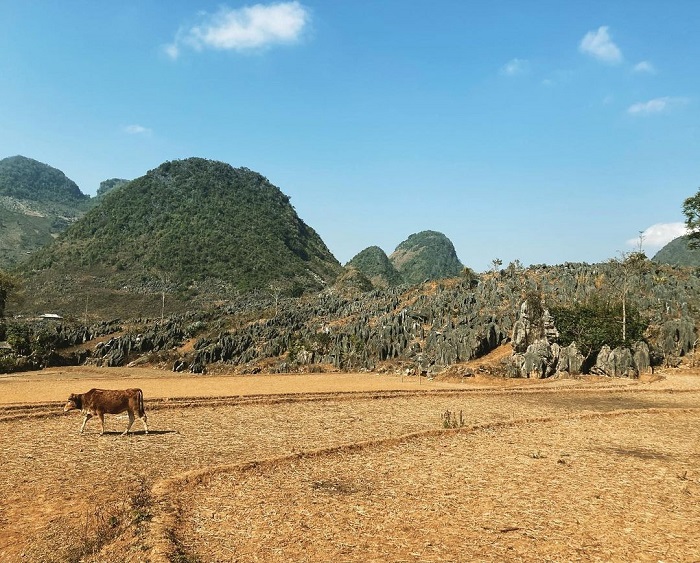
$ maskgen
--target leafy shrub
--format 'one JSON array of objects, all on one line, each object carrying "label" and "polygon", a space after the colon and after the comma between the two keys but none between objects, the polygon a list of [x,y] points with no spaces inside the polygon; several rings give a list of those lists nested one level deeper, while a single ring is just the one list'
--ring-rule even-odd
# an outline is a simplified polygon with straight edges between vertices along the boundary
[{"label": "leafy shrub", "polygon": [[641,339],[648,325],[641,317],[638,310],[634,307],[628,304],[625,311],[626,321],[626,339],[622,338],[622,327],[623,311],[622,302],[613,305],[594,300],[589,303],[583,304],[579,303],[567,306],[554,306],[549,309],[554,318],[556,326],[560,334],[560,342],[562,346],[568,346],[574,341],[585,356],[590,357],[597,354],[603,345],[607,345],[613,348],[630,344]]}]

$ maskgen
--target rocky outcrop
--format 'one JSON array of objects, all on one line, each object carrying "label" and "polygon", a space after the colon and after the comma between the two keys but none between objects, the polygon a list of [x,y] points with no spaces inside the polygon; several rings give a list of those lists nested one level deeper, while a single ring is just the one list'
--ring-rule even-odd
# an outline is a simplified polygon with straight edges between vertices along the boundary
[{"label": "rocky outcrop", "polygon": [[694,319],[684,316],[677,319],[672,319],[664,323],[661,328],[661,347],[668,364],[673,363],[677,360],[695,349],[697,341]]},{"label": "rocky outcrop", "polygon": [[[507,372],[514,377],[548,377],[559,373],[580,374],[595,366],[598,373],[613,376],[635,376],[659,361],[646,342],[637,343],[627,350],[603,352],[597,362],[587,360],[575,341],[563,347],[554,319],[543,303],[553,294],[564,301],[585,297],[609,270],[601,266],[535,267],[536,281],[513,266],[499,272],[482,275],[477,286],[465,278],[409,288],[392,288],[355,293],[332,287],[312,301],[282,300],[277,315],[198,343],[190,365],[202,369],[211,363],[220,362],[241,366],[242,371],[254,370],[257,363],[266,358],[277,360],[267,364],[267,370],[308,370],[321,364],[340,370],[376,370],[392,364],[415,373],[438,373],[448,366],[480,357],[511,339],[515,352]],[[662,331],[666,349],[680,354],[692,349],[694,341],[694,322],[688,318],[667,320]],[[673,306],[659,308],[674,290],[656,287],[650,282],[648,287],[656,291],[656,306],[646,296],[643,301],[653,321],[665,314],[674,314]],[[261,302],[237,305],[236,314],[272,306]],[[690,283],[677,293],[685,298],[700,284]],[[539,291],[544,300],[522,299],[523,292],[535,296]]]},{"label": "rocky outcrop", "polygon": [[[633,306],[642,311],[651,325],[643,341],[622,350],[605,349],[589,359],[579,343],[564,341],[546,304],[553,300],[557,303],[573,303],[595,298],[597,287],[614,286],[613,270],[607,265],[570,265],[524,269],[512,264],[505,269],[480,275],[477,284],[468,276],[410,286],[369,289],[360,276],[340,280],[317,295],[291,298],[264,291],[242,295],[213,310],[174,317],[165,322],[144,320],[130,321],[127,332],[96,346],[89,361],[103,365],[125,365],[145,358],[179,372],[203,373],[218,363],[227,364],[241,373],[298,371],[367,370],[436,374],[456,364],[479,358],[511,339],[514,352],[507,369],[509,376],[539,378],[563,373],[574,374],[593,372],[610,376],[632,377],[666,361],[672,362],[694,350],[696,339],[693,311],[700,310],[700,282],[696,276],[653,269],[636,279]],[[90,338],[92,331],[63,328],[68,343]],[[179,351],[188,338],[194,345]]]},{"label": "rocky outcrop", "polygon": [[157,352],[170,349],[181,345],[185,337],[185,332],[181,323],[181,319],[171,320],[167,322],[155,324],[142,332],[136,333],[130,333],[101,342],[95,347],[90,362],[100,366],[111,367],[124,366],[136,356],[148,353]]},{"label": "rocky outcrop", "polygon": [[620,377],[637,378],[642,374],[651,370],[651,359],[649,346],[646,342],[640,341],[635,343],[630,347],[620,347],[612,349],[608,346],[603,346],[597,356],[595,364],[589,372],[596,375],[601,375],[613,377]]},{"label": "rocky outcrop", "polygon": [[[563,348],[559,343],[559,333],[548,310],[530,301],[525,301],[521,306],[518,320],[514,323],[513,336],[513,346],[514,352],[510,369],[511,377],[544,378],[560,373],[574,375],[582,373],[586,359],[574,342]],[[613,349],[605,344],[597,354],[595,363],[590,370],[592,374],[616,377],[626,377],[635,378],[650,369],[651,363],[650,349],[646,342],[635,342],[631,347],[620,347]],[[679,341],[684,346],[688,344],[689,335],[683,332],[692,328],[687,324],[672,322],[666,330],[667,340],[677,346]],[[533,309],[538,310],[533,315]]]},{"label": "rocky outcrop", "polygon": [[577,375],[582,373],[582,370],[585,359],[583,355],[579,350],[575,342],[572,342],[569,346],[563,347],[559,349],[559,360],[557,366],[557,371],[561,372],[565,372],[571,375]]},{"label": "rocky outcrop", "polygon": [[554,375],[559,368],[560,356],[560,348],[558,342],[559,335],[551,315],[544,305],[538,299],[528,299],[521,304],[518,317],[514,324],[512,338],[512,344],[514,352],[510,370],[511,376],[518,377],[534,378],[538,379]]}]

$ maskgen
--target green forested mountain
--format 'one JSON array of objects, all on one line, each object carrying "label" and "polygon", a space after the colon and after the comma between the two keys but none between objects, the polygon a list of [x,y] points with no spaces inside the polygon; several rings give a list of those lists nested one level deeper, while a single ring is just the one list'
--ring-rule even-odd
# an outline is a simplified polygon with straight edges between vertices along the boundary
[{"label": "green forested mountain", "polygon": [[457,256],[452,242],[442,233],[429,230],[410,235],[407,240],[398,245],[389,258],[391,262],[407,283],[420,283],[426,280],[440,279],[458,276],[464,268]]},{"label": "green forested mountain", "polygon": [[80,276],[79,286],[84,292],[86,283],[104,289],[139,294],[163,290],[188,299],[193,288],[216,285],[228,291],[271,290],[292,294],[320,288],[339,274],[342,268],[317,234],[298,217],[287,196],[260,174],[244,168],[235,168],[225,163],[196,158],[166,163],[100,198],[100,203],[73,225],[53,244],[37,252],[24,266],[35,282],[59,279],[62,274],[75,281]]},{"label": "green forested mountain", "polygon": [[658,263],[682,266],[700,266],[700,249],[693,249],[688,246],[689,239],[687,235],[676,238],[667,244],[654,255],[653,260]]},{"label": "green forested mountain", "polygon": [[20,155],[0,160],[0,268],[11,267],[30,253],[50,242],[70,224],[83,215],[90,205],[90,197],[82,193],[76,184],[61,171],[32,159]]},{"label": "green forested mountain", "polygon": [[64,204],[80,204],[89,201],[90,197],[81,192],[78,186],[61,171],[48,165],[23,156],[15,156],[0,160],[0,194],[26,200]]},{"label": "green forested mountain", "polygon": [[385,252],[379,246],[371,246],[360,252],[347,263],[345,267],[351,267],[356,269],[369,279],[374,287],[383,288],[399,285],[403,282],[401,275],[390,261]]}]

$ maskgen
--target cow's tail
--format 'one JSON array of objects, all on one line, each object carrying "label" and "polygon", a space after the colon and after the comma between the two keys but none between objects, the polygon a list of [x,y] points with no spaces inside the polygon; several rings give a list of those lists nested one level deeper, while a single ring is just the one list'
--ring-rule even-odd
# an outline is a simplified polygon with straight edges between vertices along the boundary
[{"label": "cow's tail", "polygon": [[143,397],[143,393],[141,389],[137,389],[138,412],[140,418],[144,418],[145,412]]}]

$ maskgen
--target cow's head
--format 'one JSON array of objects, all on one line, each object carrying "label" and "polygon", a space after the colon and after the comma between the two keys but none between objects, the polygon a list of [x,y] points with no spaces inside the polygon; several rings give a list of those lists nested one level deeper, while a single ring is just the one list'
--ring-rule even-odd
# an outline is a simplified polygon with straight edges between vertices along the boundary
[{"label": "cow's head", "polygon": [[82,409],[82,399],[80,395],[72,394],[69,397],[67,402],[64,407],[64,412],[78,409],[78,410]]}]

